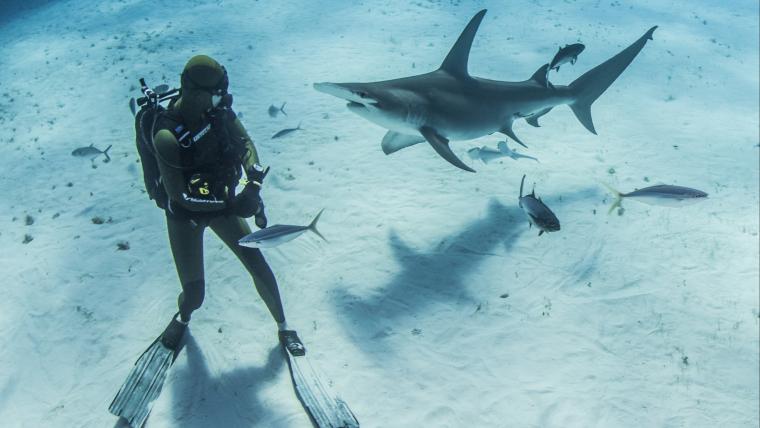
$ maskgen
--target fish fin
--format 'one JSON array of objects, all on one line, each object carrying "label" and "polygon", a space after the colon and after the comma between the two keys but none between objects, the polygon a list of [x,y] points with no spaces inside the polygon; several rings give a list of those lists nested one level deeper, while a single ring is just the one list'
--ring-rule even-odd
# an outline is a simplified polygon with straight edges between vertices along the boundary
[{"label": "fish fin", "polygon": [[569,85],[576,98],[570,105],[573,112],[586,129],[596,134],[592,119],[590,108],[594,101],[617,79],[643,48],[647,40],[652,38],[652,33],[658,27],[654,26],[636,41],[618,54],[583,74]]},{"label": "fish fin", "polygon": [[514,119],[510,119],[510,121],[499,131],[502,133],[506,135],[511,138],[519,144],[526,148],[528,147],[516,136],[516,135],[512,129],[512,125],[514,121]]},{"label": "fish fin", "polygon": [[544,230],[540,230],[538,234],[538,236],[541,236],[544,232]]},{"label": "fish fin", "polygon": [[526,175],[524,174],[521,181],[520,190],[520,196],[518,197],[522,198],[523,194],[523,191],[524,181],[526,177]]},{"label": "fish fin", "polygon": [[483,9],[474,16],[467,25],[447,55],[440,67],[440,69],[456,77],[464,78],[469,77],[468,70],[468,61],[470,52],[474,37],[487,10]]},{"label": "fish fin", "polygon": [[301,128],[302,122],[303,121],[299,121],[299,123],[297,127],[295,128],[298,130],[303,130],[303,128]]},{"label": "fish fin", "polygon": [[557,72],[559,72],[560,68],[560,66],[557,66],[556,69]]},{"label": "fish fin", "polygon": [[314,233],[326,242],[330,242],[318,231],[317,227],[317,223],[324,210],[323,208],[315,217],[310,224],[309,223],[308,229]]},{"label": "fish fin", "polygon": [[287,115],[287,114],[284,109],[284,108],[286,104],[286,102],[283,102],[283,103],[280,109],[279,108],[280,112],[282,112],[286,117]]},{"label": "fish fin", "polygon": [[449,146],[449,140],[439,134],[432,128],[425,126],[419,129],[422,135],[430,144],[437,153],[451,164],[460,168],[466,171],[473,172],[474,174],[475,171],[458,158],[451,150]]},{"label": "fish fin", "polygon": [[543,65],[533,74],[529,80],[534,81],[538,83],[543,87],[549,88],[548,82],[548,78],[547,78],[549,63]]},{"label": "fish fin", "polygon": [[570,64],[573,65],[575,64],[577,60],[577,56],[575,57],[574,57],[570,60]]},{"label": "fish fin", "polygon": [[425,141],[425,138],[419,135],[413,135],[403,134],[392,131],[388,131],[382,139],[381,145],[383,152],[387,155],[402,149]]},{"label": "fish fin", "polygon": [[105,162],[110,162],[111,160],[110,156],[108,155],[108,151],[111,149],[112,145],[110,145],[102,152],[104,156],[105,154],[106,160]]},{"label": "fish fin", "polygon": [[623,195],[617,190],[608,184],[603,182],[600,182],[614,195],[615,199],[613,203],[610,207],[608,211],[608,215],[611,214],[614,209],[620,206],[621,206]]},{"label": "fish fin", "polygon": [[532,229],[532,222],[529,221],[529,229]]},{"label": "fish fin", "polygon": [[544,115],[550,112],[552,108],[547,108],[533,115],[526,119],[526,121],[530,124],[535,127],[540,127],[539,122],[538,124],[538,119]]}]

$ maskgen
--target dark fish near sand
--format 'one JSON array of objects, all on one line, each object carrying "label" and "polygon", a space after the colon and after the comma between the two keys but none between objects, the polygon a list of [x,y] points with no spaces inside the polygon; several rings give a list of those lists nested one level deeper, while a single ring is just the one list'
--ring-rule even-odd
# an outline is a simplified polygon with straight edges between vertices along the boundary
[{"label": "dark fish near sand", "polygon": [[291,241],[307,231],[311,231],[324,240],[327,241],[325,237],[316,229],[317,223],[323,211],[322,209],[308,226],[286,225],[273,225],[257,231],[245,236],[238,241],[239,245],[254,248],[268,248],[277,246],[283,243]]},{"label": "dark fish near sand", "polygon": [[289,128],[281,130],[274,134],[271,138],[271,139],[275,139],[283,137],[293,132],[298,130],[302,130],[300,122],[299,125],[295,128]]},{"label": "dark fish near sand", "polygon": [[108,154],[108,152],[112,146],[110,145],[104,150],[96,149],[92,143],[90,146],[80,147],[72,151],[71,155],[78,157],[89,157],[92,161],[96,157],[102,154],[106,157],[105,162],[110,162],[111,158]]},{"label": "dark fish near sand", "polygon": [[131,113],[132,111],[133,116],[136,116],[137,107],[137,103],[135,98],[130,98],[129,105]]},{"label": "dark fish near sand", "polygon": [[628,193],[622,193],[608,185],[603,183],[615,196],[615,200],[607,213],[611,213],[616,208],[620,206],[623,198],[628,198],[652,205],[675,207],[681,206],[693,203],[707,198],[708,194],[702,191],[695,189],[681,186],[669,185],[657,185],[635,190]]},{"label": "dark fish near sand", "polygon": [[528,218],[530,225],[534,225],[540,230],[538,236],[540,236],[545,232],[560,231],[560,222],[554,213],[544,204],[540,198],[536,198],[534,189],[530,194],[523,196],[523,188],[525,177],[524,175],[521,182],[520,190],[519,205]]},{"label": "dark fish near sand", "polygon": [[561,65],[568,63],[572,65],[576,62],[579,54],[582,53],[585,48],[583,44],[578,43],[574,44],[566,45],[558,50],[551,62],[549,68],[558,71]]},{"label": "dark fish near sand", "polygon": [[284,110],[286,103],[287,102],[283,102],[282,106],[279,108],[275,107],[277,106],[271,105],[268,109],[268,113],[270,117],[275,118],[280,112],[284,115],[287,116],[287,114]]}]

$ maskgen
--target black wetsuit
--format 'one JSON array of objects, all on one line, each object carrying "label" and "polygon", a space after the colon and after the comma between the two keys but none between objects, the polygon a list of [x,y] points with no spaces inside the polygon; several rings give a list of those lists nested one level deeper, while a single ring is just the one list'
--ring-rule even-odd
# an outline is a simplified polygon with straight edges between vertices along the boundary
[{"label": "black wetsuit", "polygon": [[[206,227],[210,227],[237,256],[250,274],[257,290],[275,320],[279,323],[286,321],[275,277],[259,249],[239,246],[237,240],[252,232],[246,220],[229,213],[230,198],[240,174],[219,174],[219,176],[232,176],[232,182],[220,183],[224,190],[218,190],[218,182],[211,187],[217,187],[216,195],[212,194],[207,197],[198,197],[188,190],[188,180],[192,174],[199,171],[213,174],[224,168],[230,168],[229,162],[220,162],[222,142],[216,132],[209,132],[197,141],[190,156],[184,151],[189,149],[181,147],[171,130],[177,122],[163,120],[158,122],[154,139],[154,145],[162,182],[169,200],[166,212],[169,241],[182,288],[178,301],[182,321],[189,321],[192,312],[201,306],[205,292],[203,249],[203,235]],[[227,127],[230,137],[242,143],[243,149],[236,167],[245,170],[258,162],[258,156],[250,138],[239,120],[235,119]],[[177,110],[175,106],[170,108],[168,117]],[[198,132],[191,123],[188,129],[192,132]],[[176,104],[181,105],[181,98]]]}]

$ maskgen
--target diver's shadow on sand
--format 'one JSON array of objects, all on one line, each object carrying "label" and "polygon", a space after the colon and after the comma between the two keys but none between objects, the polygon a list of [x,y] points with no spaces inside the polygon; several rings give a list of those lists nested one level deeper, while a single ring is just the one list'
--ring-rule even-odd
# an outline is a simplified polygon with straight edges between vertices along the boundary
[{"label": "diver's shadow on sand", "polygon": [[477,269],[484,256],[507,257],[516,236],[528,230],[520,208],[515,205],[506,206],[492,199],[486,216],[473,222],[458,233],[444,239],[430,252],[419,252],[406,245],[395,233],[391,233],[389,241],[396,262],[400,265],[398,271],[388,284],[369,298],[358,298],[345,289],[336,292],[334,302],[351,337],[359,343],[369,340],[378,341],[393,333],[393,328],[401,318],[423,314],[430,306],[449,302],[453,305],[463,301],[475,301],[469,294],[467,278]]},{"label": "diver's shadow on sand", "polygon": [[204,428],[212,426],[225,427],[247,427],[255,425],[263,420],[271,420],[272,409],[259,401],[257,396],[262,387],[273,380],[284,364],[281,347],[275,346],[269,353],[265,365],[257,367],[246,367],[212,376],[202,351],[193,337],[188,333],[184,352],[187,359],[187,365],[176,368],[176,378],[173,384],[173,419],[177,427],[190,428]]}]

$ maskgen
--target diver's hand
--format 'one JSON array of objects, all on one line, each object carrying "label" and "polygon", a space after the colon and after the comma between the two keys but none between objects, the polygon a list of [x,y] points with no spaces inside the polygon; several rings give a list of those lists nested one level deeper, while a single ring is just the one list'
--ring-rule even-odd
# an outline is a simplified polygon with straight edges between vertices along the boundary
[{"label": "diver's hand", "polygon": [[231,200],[229,209],[231,213],[239,217],[245,218],[249,218],[257,214],[261,209],[259,192],[261,187],[253,182],[249,182],[244,188],[242,192],[237,195]]},{"label": "diver's hand", "polygon": [[255,225],[261,229],[266,228],[267,224],[267,219],[265,213],[265,206],[262,199],[259,196],[259,209],[255,216]]},{"label": "diver's hand", "polygon": [[258,185],[259,188],[261,188],[263,181],[265,177],[268,173],[270,169],[269,167],[264,168],[260,165],[256,163],[253,167],[246,171],[246,175],[249,182]]}]

